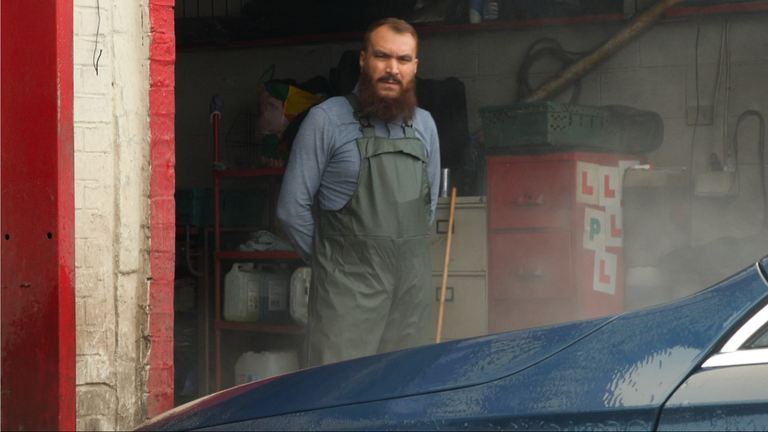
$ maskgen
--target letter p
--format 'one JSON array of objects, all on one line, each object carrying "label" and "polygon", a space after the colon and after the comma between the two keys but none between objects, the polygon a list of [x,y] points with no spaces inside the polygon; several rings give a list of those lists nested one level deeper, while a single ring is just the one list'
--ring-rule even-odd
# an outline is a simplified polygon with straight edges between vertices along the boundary
[{"label": "letter p", "polygon": [[595,236],[601,233],[601,225],[600,221],[596,218],[591,218],[590,221],[590,241],[594,240]]}]

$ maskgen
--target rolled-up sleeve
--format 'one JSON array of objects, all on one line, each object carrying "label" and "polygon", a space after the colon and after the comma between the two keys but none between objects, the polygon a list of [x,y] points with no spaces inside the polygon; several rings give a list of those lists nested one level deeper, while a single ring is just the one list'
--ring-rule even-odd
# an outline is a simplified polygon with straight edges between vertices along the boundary
[{"label": "rolled-up sleeve", "polygon": [[314,221],[311,209],[328,161],[328,150],[332,136],[331,126],[326,113],[321,107],[314,107],[309,113],[302,123],[293,144],[277,204],[277,217],[290,241],[301,257],[306,263],[311,263],[312,257],[312,247],[314,231]]}]

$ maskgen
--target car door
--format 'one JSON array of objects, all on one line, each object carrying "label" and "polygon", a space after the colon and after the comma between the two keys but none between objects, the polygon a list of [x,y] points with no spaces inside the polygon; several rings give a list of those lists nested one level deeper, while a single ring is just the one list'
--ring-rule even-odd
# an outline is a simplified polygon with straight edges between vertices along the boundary
[{"label": "car door", "polygon": [[692,375],[677,389],[664,406],[657,430],[768,430],[768,305],[766,305],[734,333],[720,350],[712,355],[704,362],[699,370]]}]

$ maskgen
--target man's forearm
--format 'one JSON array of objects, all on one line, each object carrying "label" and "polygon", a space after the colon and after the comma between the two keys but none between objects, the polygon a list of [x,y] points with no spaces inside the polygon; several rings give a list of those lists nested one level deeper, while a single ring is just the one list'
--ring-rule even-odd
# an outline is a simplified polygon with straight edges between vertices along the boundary
[{"label": "man's forearm", "polygon": [[291,232],[287,232],[289,239],[292,243],[301,257],[306,263],[310,264],[312,260],[312,249],[314,225],[314,221],[310,221],[309,223],[302,223],[296,222],[292,227]]},{"label": "man's forearm", "polygon": [[310,208],[293,207],[293,210],[282,202],[278,206],[277,216],[289,240],[304,261],[311,264],[312,247],[314,228],[314,222]]},{"label": "man's forearm", "polygon": [[289,239],[297,251],[306,262],[311,262],[314,231],[314,221],[311,208],[327,163],[327,158],[329,153],[328,146],[332,139],[330,132],[327,128],[328,118],[323,110],[319,106],[311,109],[301,126],[294,141],[278,201],[277,215]]}]

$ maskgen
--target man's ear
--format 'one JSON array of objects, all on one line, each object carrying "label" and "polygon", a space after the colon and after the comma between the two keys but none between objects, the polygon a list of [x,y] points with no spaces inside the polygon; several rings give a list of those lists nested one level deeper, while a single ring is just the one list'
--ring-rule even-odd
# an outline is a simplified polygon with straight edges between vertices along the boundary
[{"label": "man's ear", "polygon": [[365,51],[361,51],[360,53],[359,64],[362,71],[365,60],[365,55],[366,55]]}]

